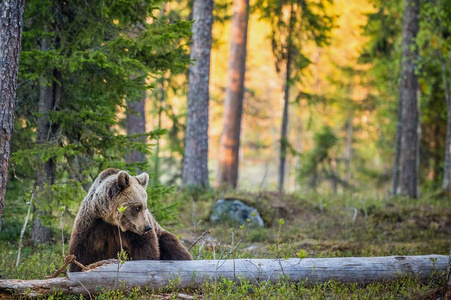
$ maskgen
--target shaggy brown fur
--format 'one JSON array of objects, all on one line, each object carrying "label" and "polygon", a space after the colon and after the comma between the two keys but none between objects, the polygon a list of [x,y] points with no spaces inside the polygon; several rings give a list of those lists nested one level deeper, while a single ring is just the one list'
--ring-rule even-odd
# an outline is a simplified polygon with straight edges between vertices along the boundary
[{"label": "shaggy brown fur", "polygon": [[[146,173],[136,176],[130,176],[127,172],[114,169],[107,169],[100,174],[91,187],[86,198],[82,201],[79,212],[76,218],[69,245],[69,254],[75,255],[77,260],[85,266],[103,260],[117,258],[121,248],[119,234],[121,235],[122,247],[128,254],[129,259],[136,260],[191,260],[192,256],[174,235],[163,229],[156,221],[147,209],[147,195],[145,190],[149,178]],[[70,272],[78,272],[82,269],[73,263],[70,268]],[[121,206],[127,208],[122,212],[118,211]]]}]

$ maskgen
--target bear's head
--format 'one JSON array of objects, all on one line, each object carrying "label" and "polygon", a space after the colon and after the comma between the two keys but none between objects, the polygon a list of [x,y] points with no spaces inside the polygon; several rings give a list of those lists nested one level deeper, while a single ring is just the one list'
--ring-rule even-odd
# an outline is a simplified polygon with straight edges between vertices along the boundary
[{"label": "bear's head", "polygon": [[116,178],[109,182],[108,197],[112,203],[110,214],[105,221],[113,225],[119,226],[123,232],[130,231],[139,234],[143,234],[152,229],[152,221],[150,217],[150,213],[147,210],[147,196],[146,189],[149,179],[148,173],[143,173],[137,176],[130,176],[126,171],[121,171],[117,173]]}]

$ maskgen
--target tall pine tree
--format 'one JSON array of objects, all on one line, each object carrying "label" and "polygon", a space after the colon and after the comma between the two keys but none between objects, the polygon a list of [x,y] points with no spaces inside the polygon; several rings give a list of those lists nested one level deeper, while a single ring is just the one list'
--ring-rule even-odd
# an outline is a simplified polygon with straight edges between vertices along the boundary
[{"label": "tall pine tree", "polygon": [[217,185],[227,185],[236,188],[238,180],[238,171],[241,124],[244,96],[244,84],[246,65],[246,53],[248,29],[249,9],[249,0],[233,0],[233,7],[231,37],[228,72],[228,82],[226,94],[226,98],[224,103],[223,130],[220,141],[218,173],[216,181]]},{"label": "tall pine tree", "polygon": [[419,156],[418,143],[418,80],[416,72],[418,56],[418,48],[415,41],[419,31],[419,20],[420,4],[419,0],[404,0],[404,14],[403,37],[400,93],[401,119],[397,122],[402,122],[401,139],[400,186],[401,194],[405,195],[411,198],[418,198],[418,182],[419,178],[418,165]]},{"label": "tall pine tree", "polygon": [[190,65],[189,72],[188,107],[186,126],[184,165],[182,177],[182,184],[185,186],[191,186],[204,188],[209,186],[208,169],[208,143],[209,89],[210,67],[210,58],[212,38],[213,13],[213,0],[195,0],[193,6],[193,15],[192,40],[190,58],[194,61],[194,65]]},{"label": "tall pine tree", "polygon": [[2,228],[2,218],[5,201],[6,187],[8,179],[8,170],[10,162],[11,146],[11,141],[14,125],[14,113],[19,63],[23,24],[24,0],[5,0],[0,3],[0,100],[0,138],[2,142],[0,146],[0,232]]}]

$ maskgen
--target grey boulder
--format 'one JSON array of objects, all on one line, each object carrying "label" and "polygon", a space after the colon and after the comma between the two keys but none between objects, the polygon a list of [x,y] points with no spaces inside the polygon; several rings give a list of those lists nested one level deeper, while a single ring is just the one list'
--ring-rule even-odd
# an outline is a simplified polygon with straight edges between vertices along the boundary
[{"label": "grey boulder", "polygon": [[[261,227],[264,227],[264,223],[258,211],[254,208],[245,204],[239,200],[219,199],[214,206],[211,212],[210,217],[210,221],[213,223],[218,223],[226,221],[238,222],[240,225],[244,225],[248,223],[247,219],[251,219],[251,224]],[[253,215],[254,212],[255,218]]]}]

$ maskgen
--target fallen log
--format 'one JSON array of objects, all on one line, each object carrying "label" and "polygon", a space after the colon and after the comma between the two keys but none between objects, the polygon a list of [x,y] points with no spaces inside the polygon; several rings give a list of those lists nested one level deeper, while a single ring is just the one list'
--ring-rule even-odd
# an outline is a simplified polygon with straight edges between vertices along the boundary
[{"label": "fallen log", "polygon": [[11,294],[32,296],[46,295],[57,292],[65,294],[96,294],[103,290],[120,289],[131,289],[135,287],[154,289],[170,286],[174,288],[195,287],[207,281],[211,281],[221,278],[244,278],[253,282],[271,282],[282,279],[294,282],[305,281],[313,284],[326,282],[332,280],[349,283],[367,284],[377,282],[396,280],[402,276],[416,276],[422,281],[428,280],[433,276],[440,276],[445,273],[448,260],[448,256],[442,255],[426,255],[422,256],[357,257],[336,258],[246,259],[224,260],[162,261],[126,261],[117,272],[118,263],[109,263],[85,272],[69,273],[67,277],[54,278],[43,280],[22,280],[12,279],[0,280],[0,295]]}]

